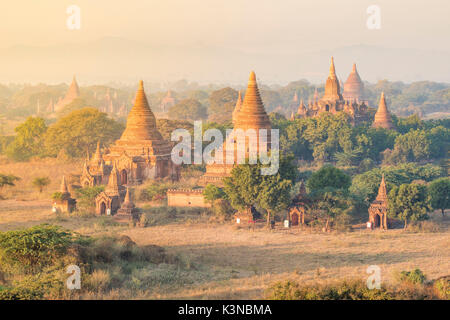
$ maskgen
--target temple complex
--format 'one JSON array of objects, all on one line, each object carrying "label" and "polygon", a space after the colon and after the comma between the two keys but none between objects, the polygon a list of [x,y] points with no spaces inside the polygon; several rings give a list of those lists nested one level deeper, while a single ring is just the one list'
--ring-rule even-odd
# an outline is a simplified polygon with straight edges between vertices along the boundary
[{"label": "temple complex", "polygon": [[121,185],[133,185],[140,184],[147,179],[168,178],[175,180],[179,180],[179,167],[173,164],[171,160],[171,143],[163,139],[159,131],[157,130],[155,117],[149,107],[145,94],[142,80],[138,88],[134,105],[128,115],[126,128],[120,139],[116,141],[114,145],[110,146],[105,154],[102,154],[99,143],[97,149],[91,160],[87,159],[85,162],[80,182],[82,186],[91,186],[103,184],[110,180],[110,173],[114,165],[118,173],[118,183]]},{"label": "temple complex", "polygon": [[370,228],[379,228],[384,230],[388,229],[388,221],[387,217],[388,203],[387,193],[385,179],[383,174],[376,199],[373,201],[368,210],[369,212],[369,218]]},{"label": "temple complex", "polygon": [[[64,98],[60,98],[56,104],[51,108],[56,112],[62,110],[65,106],[69,104],[74,100],[80,96],[79,88],[77,83],[76,80],[75,76],[73,76],[73,79],[71,84]],[[53,106],[53,101],[51,101],[51,103]]]},{"label": "temple complex", "polygon": [[387,108],[384,92],[382,92],[381,95],[379,104],[378,109],[375,115],[374,120],[372,127],[377,128],[383,128],[391,130],[395,129],[391,116]]},{"label": "temple complex", "polygon": [[313,101],[308,103],[308,107],[304,106],[303,101],[298,107],[297,112],[297,116],[302,117],[315,117],[325,112],[329,112],[335,114],[342,111],[350,115],[354,125],[369,120],[368,108],[365,102],[360,98],[363,98],[362,92],[363,87],[355,66],[346,83],[345,87],[347,88],[346,92],[347,100],[341,93],[341,85],[336,75],[334,61],[332,56],[329,72],[329,75],[326,81],[324,94],[321,99],[318,99],[318,94],[316,89]]},{"label": "temple complex", "polygon": [[[233,133],[226,140],[233,145],[233,150],[226,150],[226,141],[223,146],[223,164],[216,163],[210,164],[206,166],[206,172],[199,181],[199,185],[206,185],[210,183],[221,185],[224,177],[230,176],[231,171],[237,162],[237,157],[238,151],[244,151],[246,159],[249,154],[249,150],[256,150],[257,154],[260,148],[259,143],[259,129],[267,129],[267,148],[270,148],[270,134],[271,124],[268,116],[265,110],[259,91],[256,80],[255,72],[251,72],[248,83],[247,89],[242,104],[239,103],[239,97],[237,104],[238,109],[234,111],[234,124]],[[238,150],[238,139],[233,135],[241,128],[244,132],[249,129],[255,129],[257,142],[253,142],[247,137],[245,137],[246,150]],[[226,164],[227,153],[231,155],[234,160],[233,164]]]}]

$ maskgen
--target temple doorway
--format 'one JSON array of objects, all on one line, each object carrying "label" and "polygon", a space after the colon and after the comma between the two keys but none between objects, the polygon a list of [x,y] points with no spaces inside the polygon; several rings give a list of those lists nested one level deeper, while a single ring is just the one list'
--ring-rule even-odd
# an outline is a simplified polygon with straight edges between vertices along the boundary
[{"label": "temple doorway", "polygon": [[106,213],[106,205],[103,201],[100,206],[100,213],[101,215],[105,215]]},{"label": "temple doorway", "polygon": [[127,185],[127,172],[124,168],[121,172],[120,176],[121,180],[121,185]]},{"label": "temple doorway", "polygon": [[381,226],[380,221],[380,217],[377,213],[374,218],[374,228],[380,227]]},{"label": "temple doorway", "polygon": [[299,217],[297,213],[293,213],[291,217],[291,225],[293,226],[298,225],[299,221]]}]

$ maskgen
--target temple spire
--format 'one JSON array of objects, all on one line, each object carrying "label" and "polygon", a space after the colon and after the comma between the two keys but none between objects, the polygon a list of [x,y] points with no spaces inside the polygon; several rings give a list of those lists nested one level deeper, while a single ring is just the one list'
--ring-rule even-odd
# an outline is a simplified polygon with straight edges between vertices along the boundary
[{"label": "temple spire", "polygon": [[391,116],[387,108],[384,92],[382,92],[381,95],[379,104],[378,109],[375,115],[373,124],[371,125],[374,127],[379,127],[387,129],[394,129],[394,124],[393,124]]},{"label": "temple spire", "polygon": [[162,136],[156,128],[156,120],[154,115],[149,106],[144,89],[143,82],[144,81],[140,80],[134,104],[128,115],[126,128],[122,135],[120,140],[142,141],[143,140],[161,140]]},{"label": "temple spire", "polygon": [[107,186],[105,191],[111,196],[115,195],[119,195],[119,177],[117,168],[115,162],[113,162],[113,167],[110,174]]},{"label": "temple spire", "polygon": [[387,192],[385,180],[384,173],[382,175],[382,179],[379,187],[378,194],[376,198],[376,200],[381,201],[386,201],[387,199]]},{"label": "temple spire", "polygon": [[234,124],[241,108],[242,104],[241,90],[240,92],[240,89],[238,93],[238,98],[234,109],[232,115],[232,120]]},{"label": "temple spire", "polygon": [[342,96],[340,92],[340,85],[335,72],[334,58],[332,56],[331,58],[331,62],[330,66],[329,75],[326,81],[325,88],[325,92],[323,97],[322,100],[329,101],[331,101],[342,100]]},{"label": "temple spire", "polygon": [[256,130],[264,128],[265,129],[270,129],[271,127],[270,121],[268,116],[265,110],[259,91],[256,80],[256,74],[252,71],[249,77],[247,89],[239,112],[236,118],[234,127],[246,130],[250,128]]},{"label": "temple spire", "polygon": [[69,192],[66,181],[65,176],[63,175],[61,184],[60,188],[60,192],[63,194],[68,194]]}]

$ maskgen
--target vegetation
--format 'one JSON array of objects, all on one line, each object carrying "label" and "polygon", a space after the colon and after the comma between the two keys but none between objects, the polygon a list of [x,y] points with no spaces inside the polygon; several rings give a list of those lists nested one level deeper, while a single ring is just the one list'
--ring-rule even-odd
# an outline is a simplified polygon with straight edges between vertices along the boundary
[{"label": "vegetation", "polygon": [[50,181],[49,177],[38,177],[34,179],[32,183],[34,187],[36,187],[39,191],[39,193],[42,193],[43,189],[49,185],[51,181]]},{"label": "vegetation", "polygon": [[427,213],[431,210],[430,199],[426,191],[426,187],[422,185],[411,183],[413,184],[403,184],[398,187],[395,185],[389,193],[389,214],[404,221],[404,227],[406,230],[408,221],[419,221],[428,219]]},{"label": "vegetation", "polygon": [[445,209],[450,208],[450,178],[446,177],[448,178],[443,178],[432,181],[428,187],[428,193],[431,198],[431,205],[433,209],[437,210],[441,210],[443,216],[445,216]]},{"label": "vegetation", "polygon": [[205,119],[207,116],[207,111],[205,107],[198,101],[194,99],[184,99],[179,102],[175,105],[170,108],[168,114],[171,119],[186,120],[196,120]]},{"label": "vegetation", "polygon": [[44,148],[44,135],[47,129],[44,119],[37,117],[29,117],[24,123],[15,128],[16,133],[17,133],[14,139],[8,146],[5,153],[11,158],[18,161],[28,160],[32,157],[42,155]]}]

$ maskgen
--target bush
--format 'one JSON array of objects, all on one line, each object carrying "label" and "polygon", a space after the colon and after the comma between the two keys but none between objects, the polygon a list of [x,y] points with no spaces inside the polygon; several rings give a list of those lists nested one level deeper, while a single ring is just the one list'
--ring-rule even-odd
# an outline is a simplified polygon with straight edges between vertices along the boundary
[{"label": "bush", "polygon": [[351,281],[344,281],[331,285],[323,285],[301,286],[297,283],[292,281],[278,282],[271,286],[268,290],[268,299],[275,300],[389,300],[393,299],[392,294],[388,292],[385,288],[371,290],[367,288],[366,283],[359,280],[353,280]]},{"label": "bush", "polygon": [[167,184],[151,184],[141,191],[139,195],[139,200],[142,201],[157,201],[166,198],[167,190],[171,187]]},{"label": "bush", "polygon": [[426,277],[421,270],[416,268],[415,270],[411,271],[403,271],[396,275],[396,277],[397,281],[401,282],[405,282],[413,284],[422,284],[426,281]]},{"label": "bush", "polygon": [[23,288],[10,288],[0,287],[0,300],[35,300],[42,299],[43,295],[43,292],[38,290],[34,290]]},{"label": "bush", "polygon": [[104,186],[94,186],[92,187],[86,187],[78,189],[76,189],[75,194],[76,192],[77,204],[78,210],[87,212],[92,213],[95,211],[95,199],[97,195],[104,191]]},{"label": "bush", "polygon": [[450,299],[450,276],[446,276],[438,279],[435,281],[434,282],[434,287],[441,299]]},{"label": "bush", "polygon": [[31,269],[51,264],[54,259],[63,256],[72,240],[72,234],[68,231],[56,226],[44,224],[26,229],[0,233],[0,262],[5,263],[11,266],[17,266],[22,268]]}]

